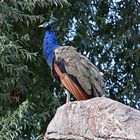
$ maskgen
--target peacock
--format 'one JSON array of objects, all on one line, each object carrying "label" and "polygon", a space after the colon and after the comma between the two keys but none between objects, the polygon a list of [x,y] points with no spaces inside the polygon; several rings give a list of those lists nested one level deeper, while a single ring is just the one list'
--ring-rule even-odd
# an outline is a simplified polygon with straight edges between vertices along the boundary
[{"label": "peacock", "polygon": [[[43,51],[44,57],[52,72],[53,77],[60,82],[62,86],[78,100],[85,100],[96,97],[100,97],[104,95],[104,81],[103,77],[101,73],[94,64],[91,63],[86,57],[81,54],[77,52],[75,48],[71,46],[61,46],[58,44],[56,34],[53,28],[52,24],[56,21],[56,17],[50,17],[49,23],[48,21],[38,26],[43,28],[46,30],[43,43]],[[67,98],[66,102],[70,102],[70,94],[67,94]]]}]

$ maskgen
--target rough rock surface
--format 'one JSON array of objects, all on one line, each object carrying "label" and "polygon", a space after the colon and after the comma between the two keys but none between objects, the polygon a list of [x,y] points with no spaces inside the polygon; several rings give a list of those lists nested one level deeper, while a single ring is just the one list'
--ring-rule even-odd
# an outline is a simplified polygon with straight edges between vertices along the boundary
[{"label": "rough rock surface", "polygon": [[48,126],[47,130],[44,137],[44,140],[98,140],[140,140],[140,111],[134,109],[120,103],[104,97],[99,97],[84,101],[77,101],[68,103],[64,105],[59,108],[58,109],[54,117]]}]

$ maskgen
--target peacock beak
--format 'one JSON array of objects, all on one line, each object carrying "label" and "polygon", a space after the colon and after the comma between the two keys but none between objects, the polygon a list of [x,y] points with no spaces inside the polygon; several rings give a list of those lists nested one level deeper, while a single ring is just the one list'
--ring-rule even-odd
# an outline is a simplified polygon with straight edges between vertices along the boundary
[{"label": "peacock beak", "polygon": [[37,27],[43,27],[43,24],[42,24]]},{"label": "peacock beak", "polygon": [[49,22],[46,22],[42,24],[37,27],[46,28],[49,24]]},{"label": "peacock beak", "polygon": [[50,25],[57,21],[58,20],[54,17],[52,15],[49,20],[49,22],[46,22],[38,26],[38,27],[45,28],[49,25]]}]

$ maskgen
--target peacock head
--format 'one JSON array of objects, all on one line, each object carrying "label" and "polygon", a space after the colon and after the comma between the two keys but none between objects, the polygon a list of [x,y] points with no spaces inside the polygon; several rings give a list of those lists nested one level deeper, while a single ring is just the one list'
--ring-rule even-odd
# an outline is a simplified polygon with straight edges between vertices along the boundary
[{"label": "peacock head", "polygon": [[38,26],[44,28],[48,30],[49,30],[53,27],[51,26],[55,21],[56,23],[57,19],[55,17],[51,16],[49,22],[46,22]]}]

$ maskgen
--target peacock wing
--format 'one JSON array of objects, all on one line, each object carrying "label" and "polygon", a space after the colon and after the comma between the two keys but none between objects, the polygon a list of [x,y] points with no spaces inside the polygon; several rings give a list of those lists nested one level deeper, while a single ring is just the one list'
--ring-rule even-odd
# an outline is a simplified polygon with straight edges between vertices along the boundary
[{"label": "peacock wing", "polygon": [[68,46],[62,46],[56,49],[55,50],[55,58],[54,63],[56,63],[62,73],[66,73],[69,77],[81,90],[85,91],[86,94],[91,97],[102,96],[103,94],[103,78],[98,69],[85,57],[77,52],[74,47]]}]

